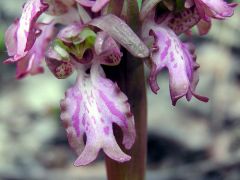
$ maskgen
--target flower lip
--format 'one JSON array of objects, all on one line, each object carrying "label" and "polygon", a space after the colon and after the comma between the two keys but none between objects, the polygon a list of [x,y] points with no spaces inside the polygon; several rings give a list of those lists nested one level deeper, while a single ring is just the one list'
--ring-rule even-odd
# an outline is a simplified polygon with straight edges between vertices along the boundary
[{"label": "flower lip", "polygon": [[[96,159],[98,152],[102,149],[106,155],[115,160],[121,162],[129,161],[132,158],[122,151],[117,143],[113,133],[113,122],[120,126],[123,132],[123,139],[122,143],[128,150],[133,145],[136,135],[134,127],[134,118],[130,111],[130,106],[127,101],[127,97],[123,94],[115,83],[105,77],[103,70],[96,59],[90,69],[90,74],[86,74],[86,66],[80,65],[78,67],[78,77],[75,85],[66,92],[64,100],[61,101],[61,118],[66,130],[69,142],[72,148],[76,151],[79,156],[73,165],[78,166],[87,165]],[[83,139],[84,133],[86,136],[86,144]]]},{"label": "flower lip", "polygon": [[190,100],[192,96],[193,96],[202,101],[207,103],[208,98],[198,95],[194,92],[198,82],[198,74],[197,70],[199,66],[196,62],[196,56],[194,53],[194,49],[190,44],[183,43],[179,40],[177,36],[171,29],[166,26],[162,26],[156,25],[158,26],[153,26],[149,33],[150,35],[154,37],[155,41],[153,44],[151,54],[152,65],[150,75],[148,81],[153,92],[156,93],[159,89],[157,82],[157,75],[163,68],[167,68],[169,73],[169,77],[170,83],[169,82],[170,89],[170,93],[173,105],[176,105],[177,100],[186,95],[187,100]]}]

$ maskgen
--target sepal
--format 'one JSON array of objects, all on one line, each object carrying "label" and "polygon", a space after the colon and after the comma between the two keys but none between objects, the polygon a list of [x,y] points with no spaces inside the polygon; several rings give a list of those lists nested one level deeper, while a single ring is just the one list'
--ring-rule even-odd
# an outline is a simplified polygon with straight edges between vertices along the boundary
[{"label": "sepal", "polygon": [[121,60],[122,54],[120,50],[120,48],[113,38],[111,37],[106,33],[102,31],[97,33],[96,41],[94,47],[96,55],[100,63],[101,64],[113,66],[119,64]]},{"label": "sepal", "polygon": [[108,14],[108,15],[93,19],[89,24],[99,28],[107,33],[115,40],[124,47],[133,55],[137,57],[144,58],[149,56],[149,50],[139,37],[135,34],[132,30],[123,20],[112,14]]}]

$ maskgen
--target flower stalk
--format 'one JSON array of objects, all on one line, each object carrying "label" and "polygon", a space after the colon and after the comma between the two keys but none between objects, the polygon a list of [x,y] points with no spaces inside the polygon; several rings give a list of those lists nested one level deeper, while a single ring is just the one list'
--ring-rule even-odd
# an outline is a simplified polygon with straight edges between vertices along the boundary
[{"label": "flower stalk", "polygon": [[[122,90],[129,98],[129,103],[131,107],[132,112],[135,118],[136,137],[135,142],[131,149],[125,152],[131,156],[131,160],[124,163],[120,163],[113,160],[106,156],[106,167],[108,180],[144,180],[145,178],[146,163],[147,133],[147,109],[146,92],[145,81],[142,80],[145,79],[144,72],[144,64],[142,60],[132,56],[131,54],[124,50],[123,59],[125,60],[121,62],[120,66],[113,70],[107,68],[107,73],[108,77],[114,81],[116,81]],[[138,10],[137,1],[129,1],[126,8],[127,20],[129,26],[133,29],[136,34],[140,35],[141,24],[139,21],[139,15]],[[119,129],[115,128],[115,136],[119,145],[122,140],[122,134]]]},{"label": "flower stalk", "polygon": [[[133,146],[130,151],[125,152],[131,156],[131,161],[123,163],[119,163],[107,157],[106,158],[106,164],[108,180],[144,180],[145,175],[146,157],[147,122],[146,102],[146,93],[145,82],[141,79],[144,79],[144,70],[142,61],[133,57],[127,53],[126,56],[127,56],[126,61],[123,61],[118,68],[111,71],[111,69],[107,69],[107,74],[112,80],[116,81],[125,94],[129,97],[129,101],[133,113],[135,118],[136,137],[137,137]],[[119,129],[115,129],[115,136],[119,144],[122,140],[122,135]]]}]

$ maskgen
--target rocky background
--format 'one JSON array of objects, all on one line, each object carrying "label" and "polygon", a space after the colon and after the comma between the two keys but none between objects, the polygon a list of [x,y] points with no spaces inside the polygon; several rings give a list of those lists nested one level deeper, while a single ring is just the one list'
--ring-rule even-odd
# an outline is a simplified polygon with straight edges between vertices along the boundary
[{"label": "rocky background", "polygon": [[[194,99],[188,103],[183,99],[179,101],[176,107],[171,106],[169,93],[167,72],[162,73],[159,77],[159,82],[161,89],[157,97],[148,88],[148,163],[147,180],[240,180],[240,174],[240,54],[240,10],[238,9],[233,17],[227,21],[221,22],[215,22],[208,36],[203,37],[193,36],[192,39],[197,46],[198,63],[201,65],[200,72],[201,79],[197,91],[201,94],[208,96],[211,100],[207,104],[199,102]],[[59,101],[63,96],[65,90],[74,82],[74,76],[67,80],[56,80],[47,69],[45,74],[26,78],[20,81],[15,81],[15,67],[10,65],[0,65],[0,180],[104,180],[106,175],[103,160],[105,155],[100,155],[98,161],[87,167],[76,168],[72,164],[76,157],[68,145],[64,130],[59,119]],[[20,13],[23,0],[12,0],[10,1],[0,1],[0,58],[2,62],[6,57],[3,35],[7,27]]]}]

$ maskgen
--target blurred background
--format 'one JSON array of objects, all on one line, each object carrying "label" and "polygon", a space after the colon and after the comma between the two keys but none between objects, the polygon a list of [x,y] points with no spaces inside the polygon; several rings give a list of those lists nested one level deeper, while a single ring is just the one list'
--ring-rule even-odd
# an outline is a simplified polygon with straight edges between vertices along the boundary
[{"label": "blurred background", "polygon": [[[208,96],[211,100],[206,104],[193,99],[188,104],[185,99],[181,99],[175,108],[171,105],[168,84],[168,75],[164,71],[158,78],[161,89],[157,97],[148,88],[148,143],[147,180],[240,180],[240,27],[240,11],[238,7],[234,16],[226,21],[220,22],[215,21],[210,33],[205,37],[193,36],[192,39],[197,47],[198,62],[201,66],[200,71],[200,80],[197,91],[199,94]],[[0,180],[40,180],[44,179],[55,180],[105,180],[104,156],[100,155],[97,161],[90,166],[76,168],[72,164],[76,156],[68,145],[64,130],[59,119],[59,100],[64,96],[64,92],[74,81],[74,76],[67,80],[57,80],[45,68],[45,74],[26,78],[19,81],[15,80],[15,66],[0,64]],[[4,45],[4,31],[21,12],[23,0],[12,0],[10,1],[0,1],[0,57],[1,61],[7,57]]]}]

